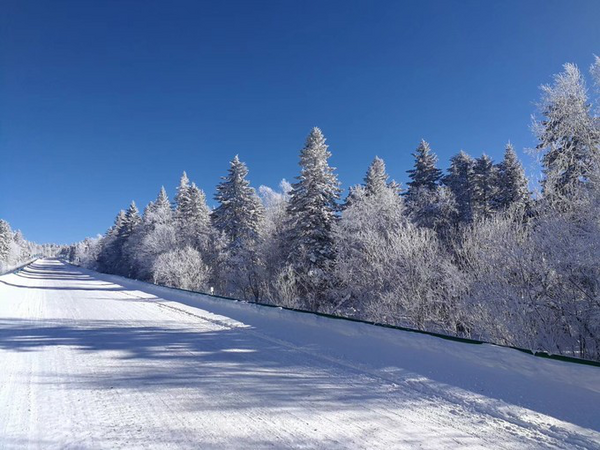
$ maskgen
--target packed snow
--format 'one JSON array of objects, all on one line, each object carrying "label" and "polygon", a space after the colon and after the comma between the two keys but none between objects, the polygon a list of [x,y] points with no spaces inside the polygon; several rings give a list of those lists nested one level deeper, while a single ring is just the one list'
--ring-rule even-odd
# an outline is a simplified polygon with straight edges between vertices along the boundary
[{"label": "packed snow", "polygon": [[82,269],[51,259],[39,260],[20,272],[0,277],[0,447],[8,449],[41,448],[425,448],[600,448],[600,368],[539,358],[507,348],[453,342],[429,336],[182,292]]}]

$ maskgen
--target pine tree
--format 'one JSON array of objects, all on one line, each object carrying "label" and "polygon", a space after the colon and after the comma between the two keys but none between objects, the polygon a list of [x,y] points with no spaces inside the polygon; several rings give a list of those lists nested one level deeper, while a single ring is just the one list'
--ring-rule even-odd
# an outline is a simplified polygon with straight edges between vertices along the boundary
[{"label": "pine tree", "polygon": [[152,214],[153,212],[155,223],[166,224],[171,224],[173,220],[173,213],[172,206],[170,202],[164,186],[163,186],[159,192],[158,196],[153,205]]},{"label": "pine tree", "polygon": [[325,142],[325,138],[320,129],[315,127],[310,133],[300,155],[301,172],[292,188],[288,210],[289,220],[288,224],[289,234],[288,244],[289,248],[289,262],[300,275],[306,277],[304,284],[307,295],[312,296],[315,302],[322,295],[325,288],[326,275],[335,257],[335,249],[332,228],[337,219],[338,203],[340,192],[339,183],[333,168],[327,163],[331,155]]},{"label": "pine tree", "polygon": [[457,213],[458,217],[458,221],[463,223],[470,222],[472,218],[471,203],[471,184],[473,173],[473,168],[476,161],[462,150],[459,153],[451,158],[451,164],[447,175],[442,179],[444,184],[448,187],[454,196],[456,204]]},{"label": "pine tree", "polygon": [[224,234],[229,242],[229,248],[242,248],[256,242],[260,235],[262,222],[264,214],[264,209],[254,189],[246,178],[248,171],[247,167],[236,155],[230,164],[230,168],[227,176],[222,177],[223,181],[217,186],[217,192],[214,197],[220,204],[212,213],[212,221],[215,228]]},{"label": "pine tree", "polygon": [[175,198],[175,218],[177,225],[180,230],[185,228],[185,222],[190,214],[191,203],[190,192],[190,184],[186,172],[184,171],[181,177]]},{"label": "pine tree", "polygon": [[481,157],[476,159],[473,169],[473,173],[471,187],[471,206],[473,218],[490,218],[494,211],[494,203],[497,196],[497,177],[496,170],[491,159],[488,155],[484,154]]},{"label": "pine tree", "polygon": [[131,244],[130,240],[141,224],[141,218],[135,202],[132,201],[126,212],[121,226],[117,233],[116,239],[113,243],[113,250],[119,257],[117,261],[115,271],[120,274],[126,276],[131,277],[135,276],[135,249]]},{"label": "pine tree", "polygon": [[380,158],[376,156],[370,165],[364,179],[366,194],[369,195],[376,195],[389,187],[388,176],[386,169],[385,162]]},{"label": "pine tree", "polygon": [[101,249],[98,258],[98,266],[100,271],[110,273],[115,273],[116,268],[121,255],[119,249],[115,244],[119,234],[125,223],[126,212],[124,210],[120,210],[113,224],[106,233],[101,242]]},{"label": "pine tree", "polygon": [[411,180],[408,184],[407,197],[410,197],[417,189],[424,188],[431,190],[435,190],[438,186],[442,175],[441,171],[436,167],[437,161],[437,157],[431,150],[430,146],[426,141],[422,140],[413,155],[415,159],[415,165],[413,169],[407,171]]},{"label": "pine tree", "polygon": [[411,180],[408,184],[408,189],[405,194],[407,211],[412,221],[418,226],[435,229],[439,229],[442,223],[446,223],[447,219],[446,215],[447,199],[446,193],[441,191],[440,181],[442,177],[441,171],[436,167],[437,161],[437,157],[431,150],[430,145],[423,139],[413,155],[415,159],[415,163],[414,168],[408,171]]},{"label": "pine tree", "polygon": [[206,201],[205,193],[193,183],[192,183],[189,189],[189,209],[187,213],[185,221],[186,225],[186,232],[191,246],[203,253],[207,251],[210,229],[210,211]]},{"label": "pine tree", "polygon": [[0,219],[0,262],[8,262],[9,257],[10,253],[10,247],[12,239],[12,231],[10,225],[4,220]]},{"label": "pine tree", "polygon": [[264,224],[264,208],[254,189],[246,178],[248,170],[245,164],[236,156],[231,162],[228,174],[218,186],[215,198],[220,204],[213,212],[211,218],[215,230],[220,233],[225,242],[221,254],[216,258],[217,262],[213,267],[218,284],[224,289],[226,294],[258,301],[261,297],[262,291],[258,273],[260,263],[257,252]]},{"label": "pine tree", "polygon": [[506,210],[512,207],[517,207],[526,208],[530,201],[530,196],[527,179],[523,168],[512,145],[508,142],[504,156],[503,161],[497,165],[497,195],[495,201],[495,208],[499,210]]}]

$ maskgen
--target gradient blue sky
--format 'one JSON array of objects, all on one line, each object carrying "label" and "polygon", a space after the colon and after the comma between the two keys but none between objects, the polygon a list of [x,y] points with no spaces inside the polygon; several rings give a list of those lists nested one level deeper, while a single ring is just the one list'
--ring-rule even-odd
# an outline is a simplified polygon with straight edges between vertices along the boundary
[{"label": "gradient blue sky", "polygon": [[510,138],[529,168],[533,162],[521,149],[535,145],[528,126],[541,85],[567,61],[587,70],[594,53],[600,53],[600,1],[274,1],[205,2],[197,1],[46,1],[4,0],[1,7],[0,56],[0,216],[22,231],[30,241],[68,243],[106,231],[118,210],[135,198],[141,209],[165,185],[171,197],[183,169],[210,196],[235,153],[249,165],[252,184],[276,186],[282,178],[292,179],[298,173],[298,153],[311,126],[324,129],[343,187],[360,182],[372,157],[384,157],[391,175],[403,183],[413,160],[410,155],[422,137],[430,142],[444,169],[450,156],[462,148],[475,156],[485,152],[498,159]]}]

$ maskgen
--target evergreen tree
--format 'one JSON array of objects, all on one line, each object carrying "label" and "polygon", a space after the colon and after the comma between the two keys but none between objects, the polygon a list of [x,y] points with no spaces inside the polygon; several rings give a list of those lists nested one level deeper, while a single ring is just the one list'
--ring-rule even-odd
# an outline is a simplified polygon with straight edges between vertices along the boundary
[{"label": "evergreen tree", "polygon": [[441,230],[442,224],[445,230],[451,205],[447,202],[448,198],[445,191],[442,191],[439,183],[442,177],[442,172],[436,167],[437,158],[426,141],[422,140],[418,147],[413,155],[415,159],[414,168],[408,171],[410,180],[408,189],[405,194],[407,211],[412,221],[418,226]]},{"label": "evergreen tree", "polygon": [[491,159],[488,155],[484,154],[481,157],[476,159],[473,169],[473,173],[471,187],[471,206],[473,218],[490,218],[494,212],[495,200],[497,197],[497,178],[496,169]]},{"label": "evergreen tree", "polygon": [[388,176],[386,172],[385,162],[383,160],[376,156],[370,165],[364,179],[366,194],[369,195],[376,195],[389,187]]},{"label": "evergreen tree", "polygon": [[210,230],[210,211],[206,201],[205,193],[193,183],[192,183],[189,189],[189,209],[186,216],[186,232],[191,246],[203,253],[207,252]]},{"label": "evergreen tree", "polygon": [[246,178],[248,170],[245,164],[236,155],[230,164],[230,168],[227,176],[222,177],[223,181],[218,185],[215,200],[219,201],[219,206],[212,212],[212,222],[216,229],[224,234],[229,242],[229,248],[241,248],[254,243],[259,239],[264,213],[264,209],[254,189]]},{"label": "evergreen tree", "polygon": [[8,262],[9,257],[10,253],[10,249],[12,238],[12,231],[10,226],[7,221],[0,219],[0,262]]},{"label": "evergreen tree", "polygon": [[116,263],[115,272],[125,276],[131,277],[135,276],[135,253],[135,248],[132,247],[130,240],[141,224],[141,218],[135,202],[132,201],[126,212],[121,226],[117,233],[116,238],[113,243],[113,252],[119,256]]},{"label": "evergreen tree", "polygon": [[476,161],[462,150],[450,159],[451,163],[447,176],[443,177],[443,182],[450,190],[454,196],[456,204],[457,213],[458,217],[458,221],[463,223],[470,222],[472,218],[471,203],[471,184],[473,173],[473,168]]},{"label": "evergreen tree", "polygon": [[338,203],[340,191],[338,179],[328,161],[331,155],[325,142],[325,138],[320,129],[315,127],[310,133],[300,155],[301,173],[293,185],[288,206],[289,222],[289,260],[293,268],[302,276],[306,276],[304,283],[306,294],[312,297],[314,301],[322,296],[326,282],[326,273],[330,268],[335,256],[335,250],[332,228],[337,219]]},{"label": "evergreen tree", "polygon": [[497,167],[497,195],[495,201],[495,208],[499,210],[506,210],[512,207],[520,207],[524,208],[530,203],[530,195],[526,176],[523,168],[512,145],[508,142],[505,152],[503,160]]},{"label": "evergreen tree", "polygon": [[437,161],[437,157],[431,150],[430,146],[426,141],[422,140],[413,155],[415,159],[415,165],[413,169],[407,171],[411,180],[408,184],[408,189],[406,194],[409,198],[418,188],[425,188],[431,190],[435,190],[438,186],[443,173],[436,167]]},{"label": "evergreen tree", "polygon": [[165,189],[164,185],[159,192],[158,197],[152,205],[151,211],[153,216],[153,222],[160,224],[172,224],[173,218],[173,212],[172,207]]},{"label": "evergreen tree", "polygon": [[216,230],[225,239],[224,253],[218,260],[213,269],[219,285],[223,286],[227,295],[241,296],[246,299],[260,300],[262,294],[259,276],[259,267],[261,263],[258,258],[257,249],[264,224],[264,208],[254,189],[246,178],[248,170],[245,164],[236,156],[231,162],[228,174],[218,186],[215,198],[220,204],[212,213],[212,222]]},{"label": "evergreen tree", "polygon": [[565,64],[563,72],[554,76],[554,84],[542,86],[542,100],[539,106],[540,111],[544,118],[535,124],[539,142],[537,149],[543,153],[542,162],[545,177],[542,183],[544,197],[556,205],[568,206],[587,185],[591,175],[597,170],[600,158],[600,130],[591,114],[591,107],[588,100],[584,79],[576,66],[572,64]]},{"label": "evergreen tree", "polygon": [[110,273],[115,273],[118,261],[121,256],[115,243],[122,228],[125,222],[126,212],[121,209],[116,217],[114,223],[104,236],[101,243],[101,249],[98,258],[99,271]]},{"label": "evergreen tree", "polygon": [[175,219],[179,230],[183,230],[185,227],[185,223],[190,215],[191,202],[190,193],[190,184],[186,172],[184,171],[181,177],[175,198]]}]

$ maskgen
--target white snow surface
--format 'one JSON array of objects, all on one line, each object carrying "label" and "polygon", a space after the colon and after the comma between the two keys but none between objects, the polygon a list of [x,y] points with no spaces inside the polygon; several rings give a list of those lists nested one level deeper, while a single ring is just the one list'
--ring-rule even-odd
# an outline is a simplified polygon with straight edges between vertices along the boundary
[{"label": "white snow surface", "polygon": [[109,449],[120,448],[384,448],[600,448],[600,368],[538,358],[513,350],[490,345],[470,345],[418,334],[187,293],[81,269],[55,260],[38,260],[21,272],[0,276],[0,449],[44,448]]}]

